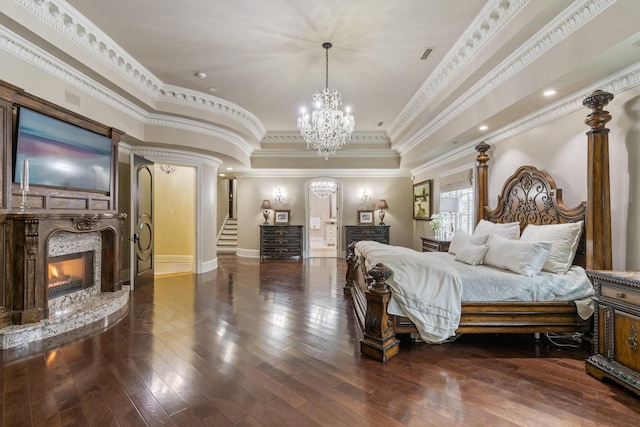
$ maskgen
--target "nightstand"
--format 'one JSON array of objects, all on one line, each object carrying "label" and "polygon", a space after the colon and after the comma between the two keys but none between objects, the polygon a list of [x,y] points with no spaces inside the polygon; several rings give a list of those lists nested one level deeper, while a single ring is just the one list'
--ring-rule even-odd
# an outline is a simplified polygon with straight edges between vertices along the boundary
[{"label": "nightstand", "polygon": [[586,372],[599,379],[607,378],[640,395],[640,351],[639,344],[640,322],[640,272],[608,271],[586,271],[595,288],[594,339],[594,354],[586,360]]},{"label": "nightstand", "polygon": [[450,241],[448,240],[439,240],[434,237],[421,237],[422,243],[422,252],[448,252]]}]

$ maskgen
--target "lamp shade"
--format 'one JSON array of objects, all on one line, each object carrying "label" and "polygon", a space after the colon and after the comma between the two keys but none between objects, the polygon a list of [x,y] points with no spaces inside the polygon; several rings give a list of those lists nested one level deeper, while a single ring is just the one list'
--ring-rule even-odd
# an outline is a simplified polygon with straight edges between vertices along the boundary
[{"label": "lamp shade", "polygon": [[376,209],[388,209],[388,205],[385,199],[381,199],[379,200],[378,200],[376,205]]},{"label": "lamp shade", "polygon": [[261,209],[271,209],[271,205],[269,200],[263,200],[262,202]]},{"label": "lamp shade", "polygon": [[458,210],[459,202],[459,198],[455,197],[444,197],[440,199],[440,212],[457,212]]}]

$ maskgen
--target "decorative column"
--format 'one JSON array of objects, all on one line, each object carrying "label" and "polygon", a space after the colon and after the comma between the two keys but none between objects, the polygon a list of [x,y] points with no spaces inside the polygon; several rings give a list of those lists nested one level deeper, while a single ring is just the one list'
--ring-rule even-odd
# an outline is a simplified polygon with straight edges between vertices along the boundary
[{"label": "decorative column", "polygon": [[587,269],[598,270],[612,270],[612,254],[609,167],[608,135],[609,131],[605,126],[611,119],[609,112],[602,109],[614,98],[613,94],[601,90],[597,90],[583,100],[583,105],[593,110],[587,117],[584,123],[592,128],[587,134],[588,138],[588,159],[587,176],[588,182],[586,236],[586,248],[587,254],[586,265]]}]

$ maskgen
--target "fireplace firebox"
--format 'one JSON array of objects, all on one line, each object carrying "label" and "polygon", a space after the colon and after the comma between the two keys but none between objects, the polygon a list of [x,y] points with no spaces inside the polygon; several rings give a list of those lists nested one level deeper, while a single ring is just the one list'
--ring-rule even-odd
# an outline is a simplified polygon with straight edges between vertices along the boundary
[{"label": "fireplace firebox", "polygon": [[94,251],[84,251],[86,252],[73,253],[48,258],[48,269],[47,290],[49,299],[53,298],[81,290],[92,286],[94,281],[93,263]]}]

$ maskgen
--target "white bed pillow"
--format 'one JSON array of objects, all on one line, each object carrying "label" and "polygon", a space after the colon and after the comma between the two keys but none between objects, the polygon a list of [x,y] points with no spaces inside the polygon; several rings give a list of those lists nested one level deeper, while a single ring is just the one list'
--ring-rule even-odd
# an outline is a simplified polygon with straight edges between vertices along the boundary
[{"label": "white bed pillow", "polygon": [[489,221],[484,220],[480,220],[475,229],[473,235],[487,235],[491,236],[497,234],[509,239],[517,240],[520,236],[520,226],[519,222],[503,223],[493,223]]},{"label": "white bed pillow", "polygon": [[550,254],[545,263],[542,269],[549,272],[560,274],[565,274],[571,266],[577,250],[582,231],[583,221],[574,223],[542,225],[528,225],[523,232],[520,240],[533,241],[549,241],[553,243]]},{"label": "white bed pillow", "polygon": [[489,239],[487,243],[489,247],[484,258],[484,264],[511,271],[528,277],[532,277],[538,274],[541,270],[551,250],[552,242],[526,241],[508,239],[498,234],[494,234]]},{"label": "white bed pillow", "polygon": [[482,264],[485,255],[488,249],[488,246],[484,244],[475,244],[470,241],[466,241],[458,251],[455,257],[455,259],[464,263],[475,266],[475,265]]},{"label": "white bed pillow", "polygon": [[489,235],[470,235],[462,229],[458,229],[455,233],[451,240],[448,252],[455,256],[465,243],[469,242],[473,243],[477,245],[481,245],[485,244],[488,239]]}]

